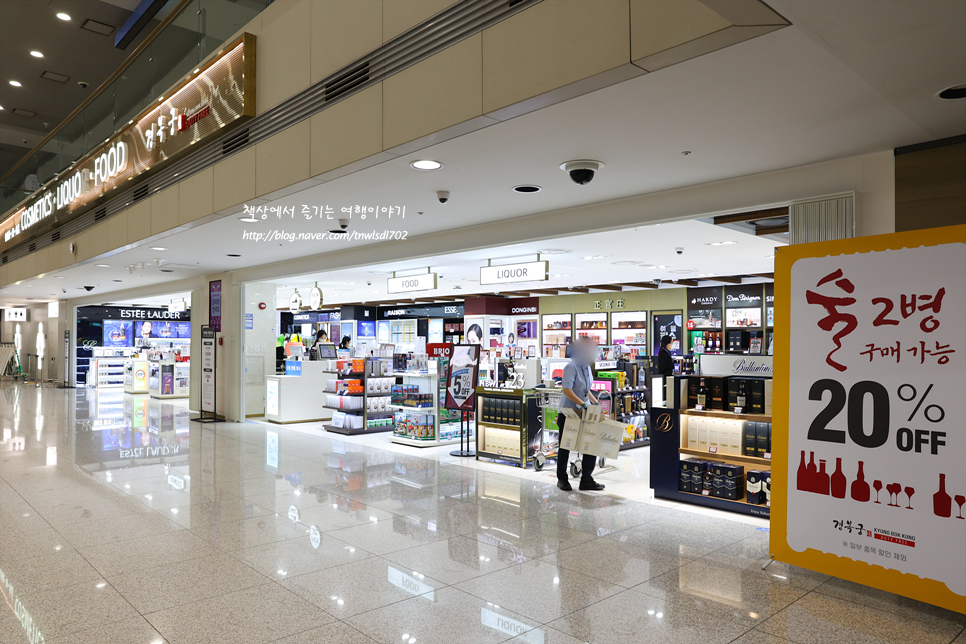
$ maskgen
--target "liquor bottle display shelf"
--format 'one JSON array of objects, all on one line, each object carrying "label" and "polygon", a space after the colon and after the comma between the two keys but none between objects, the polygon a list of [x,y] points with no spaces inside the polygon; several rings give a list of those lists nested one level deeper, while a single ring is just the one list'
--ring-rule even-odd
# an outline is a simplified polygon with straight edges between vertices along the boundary
[{"label": "liquor bottle display shelf", "polygon": [[769,414],[736,414],[731,412],[716,410],[703,410],[688,409],[680,411],[682,415],[703,416],[708,417],[737,420],[749,420],[763,422],[771,422],[773,417]]},{"label": "liquor bottle display shelf", "polygon": [[770,506],[751,504],[744,500],[734,500],[688,492],[674,491],[662,491],[659,493],[655,492],[655,497],[659,498],[709,507],[717,509],[740,513],[763,518],[770,518]]},{"label": "liquor bottle display shelf", "polygon": [[717,453],[687,448],[679,448],[679,454],[711,459],[731,463],[752,465],[770,468],[772,463],[770,459],[766,459],[758,457]]}]

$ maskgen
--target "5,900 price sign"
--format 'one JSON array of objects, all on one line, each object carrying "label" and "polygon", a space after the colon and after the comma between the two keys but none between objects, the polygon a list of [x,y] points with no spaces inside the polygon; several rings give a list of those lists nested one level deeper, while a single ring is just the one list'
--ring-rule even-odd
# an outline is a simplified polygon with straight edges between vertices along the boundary
[{"label": "5,900 price sign", "polygon": [[966,613],[966,352],[966,226],[915,232],[787,247],[779,250],[776,275],[777,332],[775,428],[788,424],[775,445],[773,480],[772,547],[775,558]]}]

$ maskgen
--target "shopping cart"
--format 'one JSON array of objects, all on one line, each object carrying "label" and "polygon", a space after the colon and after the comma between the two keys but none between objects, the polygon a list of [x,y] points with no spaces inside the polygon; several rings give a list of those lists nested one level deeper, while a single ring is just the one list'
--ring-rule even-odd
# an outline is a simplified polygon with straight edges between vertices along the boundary
[{"label": "shopping cart", "polygon": [[[551,409],[556,410],[559,406],[562,393],[562,389],[551,389],[538,386],[536,390],[537,396],[537,404],[541,411],[539,416],[541,424],[540,441],[533,459],[533,466],[535,471],[541,471],[549,460],[556,460],[558,455],[560,432],[556,422],[547,423],[547,415],[544,410]],[[579,453],[571,450],[569,461],[569,471],[571,478],[580,478],[582,471],[582,461]],[[606,462],[606,458],[600,457],[598,461],[598,467],[603,468]]]}]

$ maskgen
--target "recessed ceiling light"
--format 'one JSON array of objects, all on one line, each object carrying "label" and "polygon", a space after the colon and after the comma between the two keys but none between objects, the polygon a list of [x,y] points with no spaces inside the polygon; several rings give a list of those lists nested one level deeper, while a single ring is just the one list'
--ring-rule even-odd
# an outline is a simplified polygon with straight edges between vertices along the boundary
[{"label": "recessed ceiling light", "polygon": [[663,265],[659,265],[658,268],[663,269],[667,268],[667,266]]},{"label": "recessed ceiling light", "polygon": [[938,98],[946,100],[957,100],[966,98],[966,83],[952,86],[940,91],[937,95]]},{"label": "recessed ceiling light", "polygon": [[9,83],[11,85],[15,87],[20,87],[23,85],[18,81],[14,80],[10,80]]},{"label": "recessed ceiling light", "polygon": [[239,254],[226,254],[226,256],[231,257],[241,257],[241,255]]},{"label": "recessed ceiling light", "polygon": [[572,275],[568,274],[556,274],[552,276],[556,278],[566,277],[570,277]]},{"label": "recessed ceiling light", "polygon": [[443,167],[443,164],[434,160],[425,159],[413,161],[410,165],[415,169],[427,171],[437,170]]},{"label": "recessed ceiling light", "polygon": [[152,247],[149,249],[156,251],[166,251],[167,249],[168,248],[160,247]]},{"label": "recessed ceiling light", "polygon": [[56,279],[65,279],[65,277],[63,276],[56,276]]},{"label": "recessed ceiling light", "polygon": [[96,267],[103,268],[109,268],[112,266],[105,264],[96,264]]},{"label": "recessed ceiling light", "polygon": [[728,241],[714,242],[708,244],[706,245],[715,246],[734,245],[738,243],[730,240],[726,240]]},{"label": "recessed ceiling light", "polygon": [[638,263],[637,261],[631,260],[622,260],[620,261],[612,262],[613,265],[637,265]]},{"label": "recessed ceiling light", "polygon": [[31,51],[30,50],[30,55],[36,58],[43,58],[44,56],[41,52],[35,50]]},{"label": "recessed ceiling light", "polygon": [[56,14],[57,18],[64,21],[70,21],[71,19],[70,15],[67,15],[69,14],[62,12],[60,12]]},{"label": "recessed ceiling light", "polygon": [[567,254],[573,251],[569,249],[553,248],[547,249],[542,249],[535,251],[539,254],[544,255],[556,255]]},{"label": "recessed ceiling light", "polygon": [[540,186],[528,184],[514,186],[513,189],[515,192],[522,193],[526,194],[539,192],[542,188]]}]

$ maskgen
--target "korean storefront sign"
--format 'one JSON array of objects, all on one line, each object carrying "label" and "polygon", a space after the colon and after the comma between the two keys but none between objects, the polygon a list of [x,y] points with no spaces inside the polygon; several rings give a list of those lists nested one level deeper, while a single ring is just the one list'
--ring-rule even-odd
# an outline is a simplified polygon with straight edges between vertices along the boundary
[{"label": "korean storefront sign", "polygon": [[788,339],[776,351],[771,550],[776,559],[958,611],[966,613],[966,424],[966,344],[963,340],[966,304],[966,225],[905,233],[784,247],[776,255],[777,336]]},{"label": "korean storefront sign", "polygon": [[207,63],[193,72],[163,95],[150,107],[65,171],[0,224],[0,231],[3,235],[1,250],[27,239],[27,232],[55,214],[62,224],[76,211],[122,186],[131,187],[131,181],[147,172],[156,170],[175,159],[255,114],[254,95],[254,70],[255,36],[245,34]]}]

